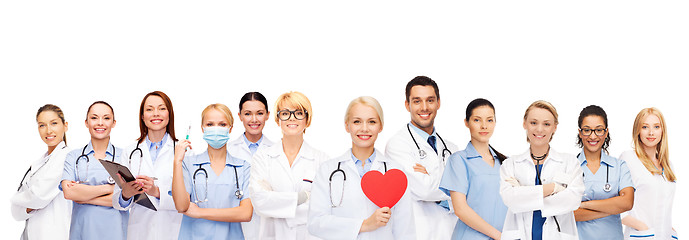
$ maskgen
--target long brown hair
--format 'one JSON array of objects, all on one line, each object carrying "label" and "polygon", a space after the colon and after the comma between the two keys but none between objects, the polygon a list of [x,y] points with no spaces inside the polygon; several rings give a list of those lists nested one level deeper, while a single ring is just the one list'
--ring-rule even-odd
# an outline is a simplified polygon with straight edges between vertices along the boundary
[{"label": "long brown hair", "polygon": [[178,141],[175,135],[174,124],[174,114],[173,107],[172,103],[170,99],[164,92],[158,91],[154,91],[145,95],[141,103],[139,113],[139,117],[140,137],[137,139],[140,144],[147,137],[148,133],[148,128],[145,124],[143,117],[145,102],[149,96],[157,96],[161,98],[166,106],[169,114],[169,121],[166,127],[166,132],[169,134],[173,141]]},{"label": "long brown hair", "polygon": [[[52,111],[56,113],[60,119],[63,124],[65,124],[65,119],[63,111],[58,106],[51,104],[45,104],[45,105],[39,108],[36,115],[36,119],[38,120],[38,117],[42,112],[47,111]],[[64,133],[63,136],[63,140],[66,146],[67,142],[66,137],[66,133]]]},{"label": "long brown hair", "polygon": [[[652,107],[643,109],[639,112],[635,119],[632,133],[635,151],[637,156],[648,171],[655,175],[656,174],[660,175],[664,172],[666,180],[672,182],[676,182],[676,177],[670,165],[669,158],[667,127],[663,115],[657,108]],[[656,156],[663,170],[657,169],[652,162],[651,159],[644,150],[640,137],[641,123],[647,116],[654,115],[659,118],[662,130],[662,134],[661,139],[656,146]]]}]

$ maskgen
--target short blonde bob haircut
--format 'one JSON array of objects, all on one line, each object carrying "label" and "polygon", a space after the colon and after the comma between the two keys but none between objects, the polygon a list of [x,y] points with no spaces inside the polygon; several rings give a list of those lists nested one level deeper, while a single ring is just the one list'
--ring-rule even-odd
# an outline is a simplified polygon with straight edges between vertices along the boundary
[{"label": "short blonde bob haircut", "polygon": [[288,108],[292,108],[298,110],[302,110],[306,112],[306,127],[310,126],[313,114],[312,108],[311,104],[309,100],[303,93],[295,91],[291,91],[283,94],[278,97],[274,105],[275,107],[274,114],[275,112],[275,123],[279,124],[278,112]]},{"label": "short blonde bob haircut", "polygon": [[[544,100],[540,100],[533,102],[526,110],[524,116],[524,122],[528,121],[527,120],[528,114],[532,108],[539,108],[544,109],[550,112],[554,117],[554,124],[557,125],[559,124],[558,118],[558,114],[556,109],[551,103]],[[554,133],[552,134],[550,140],[552,140]],[[527,142],[529,142],[528,136],[527,138]]]},{"label": "short blonde bob haircut", "polygon": [[346,110],[344,118],[345,124],[349,121],[350,117],[351,110],[355,105],[360,104],[371,107],[372,108],[376,111],[380,120],[381,126],[381,128],[384,124],[383,110],[380,104],[375,98],[368,96],[363,96],[356,98],[351,101]]},{"label": "short blonde bob haircut", "polygon": [[[635,119],[632,132],[635,152],[637,156],[649,172],[655,175],[661,175],[664,173],[667,181],[674,182],[676,181],[676,177],[670,165],[669,157],[668,140],[666,123],[662,114],[657,108],[652,107],[643,109],[639,112]],[[640,138],[640,131],[642,128],[642,122],[646,117],[651,115],[654,115],[658,117],[660,121],[662,132],[661,140],[659,142],[656,147],[656,156],[663,170],[657,169],[652,162],[651,159],[644,150],[643,144]]]},{"label": "short blonde bob haircut", "polygon": [[211,104],[206,107],[202,112],[201,117],[202,117],[201,126],[203,129],[204,125],[204,121],[206,113],[211,110],[217,110],[223,113],[230,126],[228,127],[232,127],[234,123],[234,120],[233,115],[231,111],[226,105],[219,103],[214,103],[216,104]]}]

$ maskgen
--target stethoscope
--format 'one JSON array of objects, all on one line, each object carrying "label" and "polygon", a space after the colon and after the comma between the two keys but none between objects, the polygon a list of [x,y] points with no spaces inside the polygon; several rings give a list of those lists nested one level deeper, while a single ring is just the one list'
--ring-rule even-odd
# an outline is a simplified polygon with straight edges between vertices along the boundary
[{"label": "stethoscope", "polygon": [[[207,195],[208,193],[208,171],[201,167],[205,164],[211,164],[209,163],[201,163],[203,164],[199,164],[199,169],[195,170],[192,178],[193,182],[194,194],[196,198],[196,202],[195,200],[194,203],[199,203],[208,201]],[[196,186],[196,177],[199,172],[201,172],[205,177],[205,197],[203,200],[199,200],[198,193]],[[243,192],[240,188],[238,179],[237,166],[232,166],[234,169],[235,175],[236,185],[237,191],[236,189],[235,194],[236,198],[241,200],[243,196]]]},{"label": "stethoscope", "polygon": [[[341,168],[341,162],[338,162],[337,169],[332,172],[329,177],[329,185],[330,193],[331,207],[333,208],[341,206],[343,200],[344,194],[344,186],[346,179],[346,173]],[[338,204],[336,205],[335,206],[334,201],[332,198],[332,179],[334,175],[338,172],[342,174],[343,177],[342,188],[341,196]],[[384,166],[384,171],[387,172],[387,166],[386,162],[382,162]]]},{"label": "stethoscope", "polygon": [[[77,178],[77,183],[84,183],[88,182],[88,179],[84,181],[80,181],[79,167],[79,160],[83,157],[87,158],[86,159],[86,177],[88,178],[88,164],[90,160],[88,156],[85,152],[85,151],[88,146],[88,143],[82,150],[81,155],[76,159],[75,166]],[[115,162],[114,161],[116,154],[116,149],[113,144],[113,152],[112,157],[113,155],[111,162]],[[107,182],[108,180],[108,184],[115,184],[115,180],[110,176],[109,176]]]},{"label": "stethoscope", "polygon": [[[419,152],[419,155],[421,159],[425,159],[427,156],[426,152],[420,148],[412,133],[408,124],[407,123],[407,128],[409,133]],[[437,135],[443,145],[443,149],[441,154],[443,161],[445,161],[446,153],[447,151],[451,156],[452,152],[447,148],[447,146],[443,139],[439,135],[436,131],[436,137]]]},{"label": "stethoscope", "polygon": [[[51,156],[49,155],[47,156],[46,156],[44,160],[37,170],[32,173],[33,174],[29,176],[29,180],[30,179],[41,169],[45,166],[50,159]],[[23,185],[24,181],[26,178],[29,172],[30,172],[32,168],[31,165],[24,175],[17,190],[18,191],[20,190]],[[66,145],[61,148],[63,149],[67,147]]]},{"label": "stethoscope", "polygon": [[[131,167],[132,158],[135,152],[138,152],[139,154],[140,161],[139,162],[139,166],[137,172],[137,174],[139,174],[141,169],[141,167],[143,160],[143,152],[139,145],[140,145],[140,142],[137,142],[136,148],[131,152],[129,158],[128,162],[130,167]],[[176,146],[176,142],[174,141],[172,141],[173,145],[173,157],[174,155],[175,148]],[[153,179],[156,180],[156,178]]]},{"label": "stethoscope", "polygon": [[[609,182],[609,166],[608,164],[604,164],[606,165],[606,182],[603,188],[604,191],[606,192],[610,192],[612,189],[612,187],[610,183]],[[585,173],[582,172],[582,176],[585,177]],[[580,152],[577,156],[578,157],[580,156]],[[601,163],[602,165],[602,160]]]}]

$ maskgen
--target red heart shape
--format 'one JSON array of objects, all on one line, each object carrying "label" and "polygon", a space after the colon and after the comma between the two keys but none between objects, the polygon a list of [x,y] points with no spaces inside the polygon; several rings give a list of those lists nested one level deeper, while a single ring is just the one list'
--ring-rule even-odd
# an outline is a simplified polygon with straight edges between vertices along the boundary
[{"label": "red heart shape", "polygon": [[401,170],[395,169],[391,169],[384,174],[376,170],[369,171],[361,178],[361,186],[364,193],[371,201],[379,207],[387,207],[392,208],[401,198],[405,192],[407,187],[407,177]]}]

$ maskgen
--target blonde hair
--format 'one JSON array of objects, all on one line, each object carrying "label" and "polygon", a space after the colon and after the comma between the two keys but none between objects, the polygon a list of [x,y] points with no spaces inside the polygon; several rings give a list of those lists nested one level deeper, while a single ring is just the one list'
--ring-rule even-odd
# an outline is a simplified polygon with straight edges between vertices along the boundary
[{"label": "blonde hair", "polygon": [[[532,108],[539,108],[544,109],[550,112],[554,117],[554,124],[557,125],[559,124],[558,118],[558,114],[556,109],[551,103],[544,100],[540,100],[533,102],[526,110],[524,116],[524,122],[528,121],[527,120],[528,114]],[[550,140],[552,140],[554,133],[553,133]],[[527,138],[527,143],[529,140],[527,136]]]},{"label": "blonde hair", "polygon": [[217,110],[221,112],[225,115],[226,120],[228,120],[231,128],[231,126],[233,126],[234,121],[233,116],[231,111],[226,105],[218,103],[214,103],[216,104],[211,104],[206,107],[202,112],[202,118],[201,125],[202,129],[204,127],[203,123],[205,118],[206,113],[211,110]]},{"label": "blonde hair", "polygon": [[274,105],[275,107],[275,123],[279,124],[278,112],[282,109],[288,108],[289,107],[297,109],[306,111],[306,127],[309,127],[311,122],[313,113],[311,104],[308,98],[302,93],[296,91],[292,91],[283,94],[278,97]]},{"label": "blonde hair", "polygon": [[651,159],[644,150],[643,144],[640,138],[640,131],[642,126],[642,122],[647,116],[654,115],[658,117],[660,121],[662,132],[661,140],[659,142],[656,147],[656,156],[659,161],[662,168],[664,169],[665,177],[668,181],[674,182],[676,181],[676,177],[670,166],[669,157],[668,141],[666,124],[663,115],[657,108],[652,107],[643,109],[638,113],[635,119],[632,132],[635,152],[637,156],[648,171],[655,175],[655,174],[662,175],[664,172],[656,168],[652,162]]},{"label": "blonde hair", "polygon": [[351,116],[350,117],[351,110],[355,105],[360,104],[371,107],[372,108],[376,111],[380,120],[381,126],[381,128],[384,124],[383,110],[380,104],[375,98],[368,96],[362,96],[357,98],[356,98],[351,101],[346,110],[344,118],[345,123],[347,123]]}]

